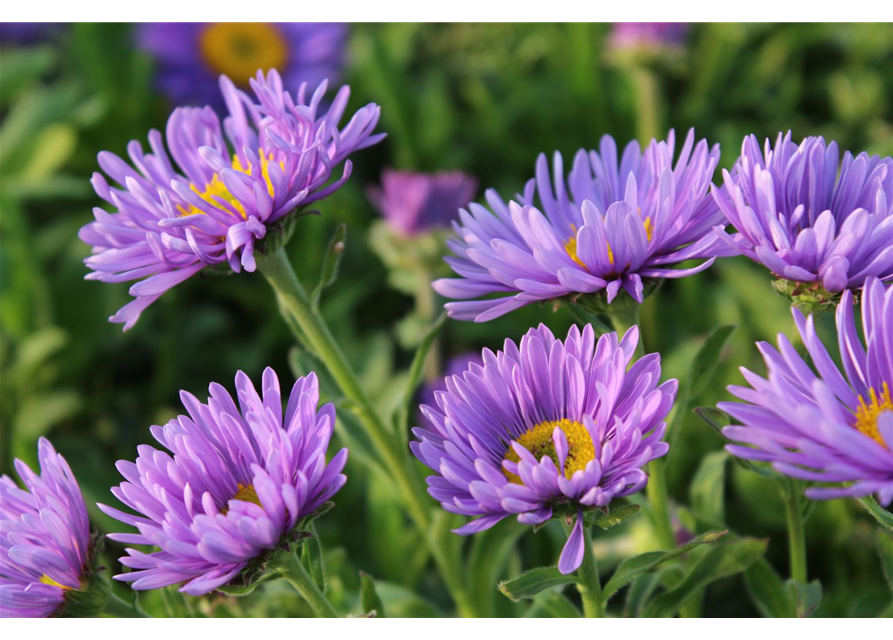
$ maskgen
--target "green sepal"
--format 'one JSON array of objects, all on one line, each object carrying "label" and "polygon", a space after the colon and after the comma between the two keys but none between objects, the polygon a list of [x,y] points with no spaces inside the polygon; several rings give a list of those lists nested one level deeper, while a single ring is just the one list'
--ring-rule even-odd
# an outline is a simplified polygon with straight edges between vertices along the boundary
[{"label": "green sepal", "polygon": [[85,572],[81,577],[81,587],[77,589],[66,589],[64,595],[64,603],[56,612],[54,617],[75,618],[87,618],[99,616],[105,609],[111,590],[111,578],[105,567],[97,566],[98,558],[104,547],[104,540],[97,530],[91,532]]},{"label": "green sepal", "polygon": [[633,518],[639,514],[641,510],[641,505],[635,504],[628,504],[613,510],[605,512],[598,509],[588,511],[584,513],[584,526],[588,527],[597,526],[604,530],[608,530]]},{"label": "green sepal", "polygon": [[781,295],[789,299],[794,307],[798,309],[805,315],[812,315],[817,318],[826,311],[835,309],[841,300],[841,293],[833,293],[826,290],[820,283],[800,282],[778,278],[772,282],[772,288]]},{"label": "green sepal", "polygon": [[515,602],[532,598],[542,591],[554,587],[578,582],[578,578],[573,574],[566,575],[561,573],[557,567],[543,567],[530,570],[514,578],[499,583],[498,588],[505,596]]}]

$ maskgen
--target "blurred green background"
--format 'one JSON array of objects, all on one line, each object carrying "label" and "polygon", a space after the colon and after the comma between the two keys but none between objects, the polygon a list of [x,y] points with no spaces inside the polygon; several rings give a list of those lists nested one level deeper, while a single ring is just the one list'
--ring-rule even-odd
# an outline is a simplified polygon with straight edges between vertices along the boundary
[{"label": "blurred green background", "polygon": [[[893,154],[893,134],[889,106],[893,101],[893,39],[890,25],[824,24],[804,25],[692,24],[681,46],[621,51],[606,46],[611,25],[386,24],[352,26],[344,78],[352,86],[351,108],[373,101],[381,105],[386,142],[356,155],[350,183],[321,205],[321,216],[302,219],[288,248],[300,276],[313,285],[323,251],[337,224],[347,222],[348,238],[340,277],[323,298],[323,314],[383,408],[396,407],[412,356],[412,339],[399,329],[413,310],[413,298],[390,284],[387,268],[370,247],[366,230],[378,219],[364,192],[385,167],[420,170],[460,169],[478,177],[482,189],[494,187],[507,198],[522,189],[540,152],[561,151],[567,160],[579,147],[594,148],[603,134],[646,142],[674,127],[681,138],[689,127],[722,147],[721,167],[731,168],[745,134],[773,137],[791,128],[795,139],[820,134],[855,152]],[[297,358],[268,286],[258,274],[191,279],[163,296],[128,334],[106,319],[129,299],[126,286],[83,281],[87,248],[76,236],[99,203],[88,181],[103,148],[124,156],[127,142],[163,125],[172,106],[153,87],[153,60],[133,47],[130,24],[62,25],[41,42],[0,46],[0,316],[0,470],[9,474],[14,456],[34,464],[37,438],[46,434],[69,461],[82,485],[96,525],[105,532],[116,526],[91,503],[114,501],[107,488],[120,481],[112,461],[135,457],[135,445],[150,441],[149,428],[179,414],[178,389],[202,395],[211,380],[230,387],[238,368],[257,379],[268,364],[288,379]],[[743,258],[722,260],[701,275],[667,282],[641,309],[646,350],[662,352],[665,377],[685,377],[691,357],[716,324],[737,324],[717,374],[696,403],[709,406],[727,397],[724,385],[741,382],[738,365],[765,372],[753,343],[793,329],[786,301],[770,290],[768,272]],[[449,604],[418,538],[404,520],[387,479],[364,469],[361,450],[353,451],[337,508],[318,525],[326,552],[332,598],[348,608],[357,595],[359,569],[374,575],[391,614],[433,615]],[[668,460],[672,497],[691,529],[725,525],[739,533],[771,539],[768,557],[783,576],[787,573],[783,509],[774,486],[722,459],[720,437],[695,416],[685,416]],[[810,577],[821,578],[826,592],[818,615],[874,615],[890,602],[874,549],[874,528],[852,502],[820,503],[808,522]],[[484,347],[497,348],[542,321],[561,334],[571,322],[567,312],[532,306],[485,324],[447,322],[439,346],[441,358]],[[259,594],[222,607],[214,597],[200,604],[202,611],[228,615],[302,613],[299,600],[274,583]],[[554,562],[563,540],[559,529],[524,535],[509,557],[508,572]],[[596,538],[604,568],[651,545],[644,517],[615,535]],[[704,616],[756,615],[736,576],[713,585],[705,597]],[[704,460],[713,466],[714,496],[725,496],[724,509],[692,497],[690,485]],[[499,614],[520,615],[527,609],[495,594]],[[833,317],[820,320],[826,336],[833,334]],[[106,562],[114,565],[114,544]]]}]

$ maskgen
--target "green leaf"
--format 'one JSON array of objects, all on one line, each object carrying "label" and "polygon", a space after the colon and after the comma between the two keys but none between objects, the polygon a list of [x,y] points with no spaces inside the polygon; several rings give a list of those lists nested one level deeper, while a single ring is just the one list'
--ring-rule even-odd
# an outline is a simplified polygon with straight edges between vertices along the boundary
[{"label": "green leaf", "polygon": [[763,558],[758,558],[744,573],[745,585],[752,601],[762,616],[766,618],[788,618],[794,616],[794,605],[782,579],[768,561]]},{"label": "green leaf", "polygon": [[544,567],[530,570],[517,577],[499,583],[499,590],[507,597],[516,602],[525,599],[529,599],[544,590],[554,587],[577,582],[576,575],[565,575],[560,573],[557,567]]},{"label": "green leaf", "polygon": [[786,582],[788,591],[791,597],[796,604],[796,613],[797,617],[804,618],[811,617],[815,610],[818,606],[822,598],[822,587],[819,581],[815,580],[807,585],[791,579]]},{"label": "green leaf", "polygon": [[607,514],[597,510],[586,512],[584,522],[587,527],[595,525],[604,530],[610,529],[638,515],[642,507],[637,504],[630,504],[611,511]]},{"label": "green leaf", "polygon": [[432,323],[416,352],[410,369],[409,376],[404,394],[394,419],[396,431],[402,442],[406,440],[409,419],[414,402],[416,390],[421,379],[426,358],[446,320],[446,313],[442,312]]},{"label": "green leaf", "polygon": [[361,589],[360,593],[362,610],[364,614],[368,614],[375,613],[375,617],[382,618],[386,617],[384,605],[376,590],[375,583],[372,577],[364,572],[360,572],[361,584]]},{"label": "green leaf", "polygon": [[877,521],[884,528],[893,534],[893,514],[879,505],[873,496],[869,495],[856,499]]},{"label": "green leaf", "polygon": [[723,325],[714,329],[705,341],[693,359],[685,382],[682,386],[676,405],[676,410],[668,430],[669,436],[668,441],[672,444],[678,434],[681,422],[688,413],[690,405],[703,392],[713,375],[721,358],[723,350],[736,327],[735,325]]},{"label": "green leaf", "polygon": [[713,526],[721,526],[725,523],[724,496],[726,463],[730,454],[722,450],[709,454],[704,457],[692,481],[690,488],[690,494],[692,510],[697,517]]},{"label": "green leaf", "polygon": [[19,49],[4,49],[0,54],[0,66],[2,70],[0,77],[0,106],[5,106],[24,89],[30,86],[49,72],[56,62],[56,54],[52,47],[44,46]]},{"label": "green leaf", "polygon": [[672,617],[693,597],[709,584],[719,579],[743,572],[755,561],[765,553],[768,541],[750,538],[744,538],[714,547],[700,558],[678,586],[657,596],[646,608],[644,617]]},{"label": "green leaf", "polygon": [[627,599],[625,609],[625,615],[630,618],[641,617],[643,611],[647,603],[656,589],[660,584],[663,571],[650,572],[641,575],[633,581],[627,595]]},{"label": "green leaf", "polygon": [[337,228],[327,248],[323,261],[319,283],[312,293],[311,301],[314,309],[318,308],[319,303],[323,290],[330,285],[336,280],[346,240],[346,224],[342,223]]},{"label": "green leaf", "polygon": [[491,617],[495,615],[493,602],[497,583],[515,547],[517,541],[526,529],[512,519],[506,519],[489,529],[475,535],[467,566],[469,597],[475,610],[480,617]]},{"label": "green leaf", "polygon": [[620,564],[604,588],[602,594],[602,598],[605,603],[620,589],[632,581],[659,565],[683,555],[692,549],[700,545],[714,543],[727,534],[729,531],[710,531],[693,539],[685,545],[676,549],[668,551],[657,551],[645,553],[626,560]]},{"label": "green leaf", "polygon": [[324,593],[326,589],[325,568],[321,545],[313,521],[310,521],[305,529],[313,535],[304,539],[302,546],[302,555],[301,560],[304,567],[312,578],[317,587]]},{"label": "green leaf", "polygon": [[893,536],[879,528],[876,535],[881,562],[883,572],[889,587],[893,590]]},{"label": "green leaf", "polygon": [[548,591],[537,595],[534,600],[534,605],[522,617],[531,618],[547,617],[556,618],[581,618],[582,614],[579,610],[567,597],[560,593],[553,591]]}]

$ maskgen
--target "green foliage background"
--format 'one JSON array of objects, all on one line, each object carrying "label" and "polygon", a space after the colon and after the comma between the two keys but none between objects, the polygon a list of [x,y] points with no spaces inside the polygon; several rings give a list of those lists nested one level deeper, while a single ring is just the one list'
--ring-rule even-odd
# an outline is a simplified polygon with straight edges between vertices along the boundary
[{"label": "green foliage background", "polygon": [[[579,147],[594,148],[605,132],[622,141],[663,136],[671,126],[682,136],[689,127],[723,148],[721,167],[732,166],[745,133],[771,137],[792,128],[795,139],[820,134],[855,152],[893,153],[889,104],[893,101],[893,40],[890,25],[826,24],[693,24],[683,50],[653,54],[611,54],[604,44],[610,25],[386,24],[353,26],[346,75],[353,108],[372,100],[382,105],[381,129],[390,135],[382,145],[356,155],[354,174],[346,187],[320,205],[322,215],[301,220],[288,250],[299,273],[312,287],[328,240],[338,223],[347,223],[348,237],[340,278],[323,296],[323,314],[388,416],[399,401],[413,349],[403,321],[413,310],[413,299],[392,286],[386,267],[369,246],[367,231],[377,217],[363,193],[386,166],[425,171],[459,168],[478,177],[483,188],[496,187],[505,197],[521,190],[539,153],[560,150],[568,159]],[[127,334],[105,320],[128,299],[126,286],[84,282],[86,247],[75,235],[99,203],[88,182],[102,148],[124,155],[127,142],[163,125],[170,107],[152,86],[153,61],[132,47],[129,24],[77,24],[61,29],[49,43],[0,49],[0,368],[0,469],[9,474],[14,456],[34,465],[37,437],[47,434],[78,476],[97,528],[106,532],[117,526],[92,504],[114,501],[107,488],[120,481],[112,461],[135,457],[135,446],[150,440],[149,428],[179,414],[178,389],[202,395],[211,380],[231,386],[236,369],[256,378],[268,364],[286,378],[298,359],[267,284],[258,274],[193,279],[164,295]],[[682,377],[709,331],[718,324],[737,325],[718,369],[696,403],[709,406],[727,397],[725,385],[742,382],[737,365],[765,371],[753,343],[793,329],[786,301],[772,292],[766,270],[742,258],[722,260],[701,275],[669,282],[641,308],[646,349],[662,352],[665,377]],[[344,609],[359,613],[360,570],[373,575],[388,615],[437,615],[450,606],[417,534],[405,522],[387,478],[365,470],[362,449],[351,451],[348,486],[338,495],[337,508],[317,524],[325,550],[331,599]],[[724,459],[721,438],[694,415],[685,415],[668,460],[672,496],[683,522],[699,532],[719,526],[770,541],[767,557],[782,576],[788,573],[783,509],[775,486]],[[853,502],[818,504],[808,522],[810,577],[821,578],[826,592],[817,615],[875,615],[889,605],[890,595],[877,560],[874,527]],[[561,334],[572,321],[566,312],[532,306],[486,324],[447,322],[439,348],[442,357],[501,344],[543,321]],[[287,586],[273,583],[239,602],[213,597],[189,604],[193,612],[217,615],[298,615],[307,612]],[[563,539],[555,524],[535,535],[504,522],[495,534],[517,542],[505,549],[506,565],[499,577],[555,561]],[[625,557],[654,548],[644,517],[596,539],[603,575]],[[758,615],[737,575],[711,585],[701,611],[708,616]],[[530,610],[497,594],[492,576],[472,572],[473,590],[500,615],[522,615]],[[820,331],[833,335],[833,318],[823,317]],[[160,595],[151,594],[145,606],[161,610]],[[113,542],[105,564],[115,566]],[[484,544],[456,538],[456,544]]]}]

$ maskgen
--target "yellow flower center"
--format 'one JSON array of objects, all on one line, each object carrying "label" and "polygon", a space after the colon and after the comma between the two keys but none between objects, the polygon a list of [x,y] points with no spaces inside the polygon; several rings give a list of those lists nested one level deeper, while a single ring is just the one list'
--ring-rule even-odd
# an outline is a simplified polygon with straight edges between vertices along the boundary
[{"label": "yellow flower center", "polygon": [[61,588],[64,590],[70,590],[73,588],[62,584],[56,581],[44,573],[39,580],[41,583]]},{"label": "yellow flower center", "polygon": [[213,23],[206,26],[201,32],[199,38],[199,48],[202,57],[208,66],[216,72],[227,75],[234,83],[244,86],[248,86],[248,81],[259,70],[281,69],[288,60],[288,43],[279,29],[275,25],[264,23]]},{"label": "yellow flower center", "polygon": [[[238,490],[231,500],[238,500],[255,504],[263,508],[263,507],[252,484],[247,484],[237,483]],[[228,514],[229,509],[225,508],[220,511],[224,515]]]},{"label": "yellow flower center", "polygon": [[[565,475],[569,480],[576,471],[585,469],[586,464],[595,458],[594,446],[590,435],[583,424],[566,419],[554,421],[547,421],[530,428],[515,441],[529,451],[538,461],[544,456],[549,456],[560,469],[560,462],[551,436],[557,426],[564,434],[568,443],[568,452],[565,464]],[[521,457],[510,447],[503,460],[518,462]],[[520,477],[503,469],[510,482],[518,484],[523,484]]]},{"label": "yellow flower center", "polygon": [[[570,258],[586,270],[588,268],[577,255],[577,242],[576,237],[577,227],[573,223],[571,226],[573,233],[565,244],[565,248]],[[650,217],[647,217],[643,223],[648,241],[652,241],[653,229]],[[614,262],[614,257],[610,245],[606,243],[607,247],[609,261],[613,266]]]},{"label": "yellow flower center", "polygon": [[893,411],[893,402],[888,384],[884,382],[882,391],[879,396],[873,387],[869,390],[870,402],[867,404],[863,396],[859,395],[859,404],[855,412],[855,428],[876,441],[883,446],[886,446],[878,428],[878,419],[883,411]]},{"label": "yellow flower center", "polygon": [[[203,200],[214,206],[220,207],[220,203],[215,200],[215,196],[223,199],[239,212],[243,219],[247,218],[244,207],[229,191],[216,172],[210,181],[202,191],[195,185],[191,185],[191,189]],[[273,159],[273,153],[265,154],[261,149],[259,155],[261,167],[261,172],[267,186],[268,193],[272,197],[274,193],[273,186],[269,174],[269,167]],[[232,169],[247,174],[251,173],[252,169],[250,161],[244,168],[239,158],[236,154],[232,161]],[[190,205],[188,209],[178,205],[181,216],[200,214],[204,213],[201,209]],[[279,165],[284,171],[284,160]]]}]

